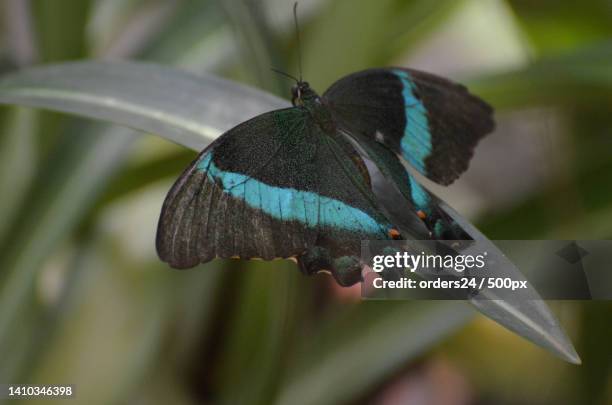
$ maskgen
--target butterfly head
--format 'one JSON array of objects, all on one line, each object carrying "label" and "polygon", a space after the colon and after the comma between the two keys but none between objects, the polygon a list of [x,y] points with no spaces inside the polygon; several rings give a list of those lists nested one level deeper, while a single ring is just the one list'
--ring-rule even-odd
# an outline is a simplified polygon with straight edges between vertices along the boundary
[{"label": "butterfly head", "polygon": [[308,82],[302,81],[298,81],[292,88],[292,104],[295,106],[302,106],[312,101],[316,100],[319,96],[315,91],[311,89]]}]

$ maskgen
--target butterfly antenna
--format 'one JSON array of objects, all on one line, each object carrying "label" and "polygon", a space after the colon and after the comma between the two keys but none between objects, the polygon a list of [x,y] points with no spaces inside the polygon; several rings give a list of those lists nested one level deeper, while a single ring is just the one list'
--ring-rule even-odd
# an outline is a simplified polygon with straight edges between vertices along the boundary
[{"label": "butterfly antenna", "polygon": [[295,2],[293,7],[294,21],[297,42],[298,58],[298,66],[299,78],[299,82],[302,82],[302,66],[301,49],[300,32],[298,22],[297,14],[297,10],[298,2]]},{"label": "butterfly antenna", "polygon": [[299,82],[299,81],[296,77],[278,69],[271,67],[270,69],[276,73],[289,78],[297,82]]}]

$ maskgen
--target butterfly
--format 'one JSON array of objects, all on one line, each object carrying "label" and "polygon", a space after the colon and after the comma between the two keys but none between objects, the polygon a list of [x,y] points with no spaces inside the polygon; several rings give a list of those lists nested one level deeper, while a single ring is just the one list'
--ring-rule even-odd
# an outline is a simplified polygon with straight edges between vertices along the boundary
[{"label": "butterfly", "polygon": [[[287,258],[297,262],[301,271],[308,275],[328,270],[343,287],[361,281],[361,240],[428,239],[469,239],[468,235],[439,207],[439,200],[425,189],[405,167],[401,160],[406,161],[421,174],[442,185],[449,185],[467,169],[475,147],[481,138],[494,129],[493,109],[461,85],[433,74],[406,68],[367,69],[341,78],[320,96],[300,77],[292,89],[292,107],[264,113],[227,131],[200,153],[174,184],[164,202],[158,226],[156,245],[159,257],[173,268],[189,268],[216,258],[264,259]],[[371,172],[365,161],[370,162],[399,195],[390,208],[373,190]],[[394,220],[393,210],[402,212],[404,220]]]}]

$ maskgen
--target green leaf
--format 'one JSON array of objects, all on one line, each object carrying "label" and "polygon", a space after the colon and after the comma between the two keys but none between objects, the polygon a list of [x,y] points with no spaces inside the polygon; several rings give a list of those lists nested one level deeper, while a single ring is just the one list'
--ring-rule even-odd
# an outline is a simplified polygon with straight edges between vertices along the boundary
[{"label": "green leaf", "polygon": [[[281,371],[285,365],[285,356],[291,351],[290,342],[303,317],[298,308],[304,308],[309,296],[309,291],[303,288],[304,277],[295,270],[295,264],[289,261],[277,261],[273,267],[266,263],[260,263],[237,266],[234,271],[243,271],[237,300],[232,307],[233,316],[229,323],[228,337],[224,343],[222,361],[220,365],[220,403],[233,404],[239,403],[260,404],[269,404],[278,388]],[[232,286],[236,285],[236,277],[232,277]],[[236,385],[241,386],[240,390],[233,389]]]},{"label": "green leaf", "polygon": [[[35,37],[34,44],[36,51],[36,61],[46,63],[79,59],[87,57],[88,51],[85,34],[91,9],[94,2],[90,0],[66,0],[61,7],[51,2],[38,0],[29,2],[23,11],[32,21],[31,33]],[[56,143],[69,122],[69,118],[56,114],[43,113],[39,113],[40,129],[38,139],[39,155],[44,156]]]},{"label": "green leaf", "polygon": [[[0,194],[4,197],[0,198],[0,242],[4,241],[5,237],[19,210],[35,172],[37,164],[35,142],[33,138],[38,122],[37,113],[23,108],[12,108],[6,110],[6,115],[0,135]],[[19,176],[14,175],[19,172]]]}]

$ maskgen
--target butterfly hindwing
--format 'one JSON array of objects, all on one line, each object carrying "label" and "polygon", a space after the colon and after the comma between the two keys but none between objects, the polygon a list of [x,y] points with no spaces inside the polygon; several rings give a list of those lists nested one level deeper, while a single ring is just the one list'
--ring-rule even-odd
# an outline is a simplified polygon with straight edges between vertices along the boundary
[{"label": "butterfly hindwing", "polygon": [[342,285],[358,282],[360,275],[359,257],[361,240],[390,238],[389,233],[391,226],[376,204],[363,163],[349,143],[336,133],[325,133],[302,108],[290,108],[264,114],[233,128],[204,150],[176,182],[165,200],[158,228],[157,249],[160,257],[174,267],[186,268],[217,258],[295,258],[306,273],[329,270]]},{"label": "butterfly hindwing", "polygon": [[470,94],[464,86],[431,74],[411,69],[396,68],[392,69],[371,69],[349,75],[334,83],[323,95],[324,101],[330,108],[336,121],[348,132],[363,134],[385,145],[404,158],[423,175],[441,184],[450,184],[466,170],[476,145],[482,137],[493,130],[492,108],[480,99]]},{"label": "butterfly hindwing", "polygon": [[[389,203],[391,212],[396,211],[401,220],[392,215],[389,216],[398,226],[403,236],[423,240],[430,238],[456,240],[470,238],[467,234],[446,214],[439,208],[439,199],[422,186],[414,176],[404,166],[393,152],[383,145],[362,134],[346,134],[358,142],[365,154],[377,167],[380,172],[391,184],[399,192],[399,196],[394,196],[394,200]],[[427,234],[421,231],[422,223],[427,227]],[[379,200],[384,199],[385,195],[378,195]],[[391,194],[385,191],[380,194]]]}]

